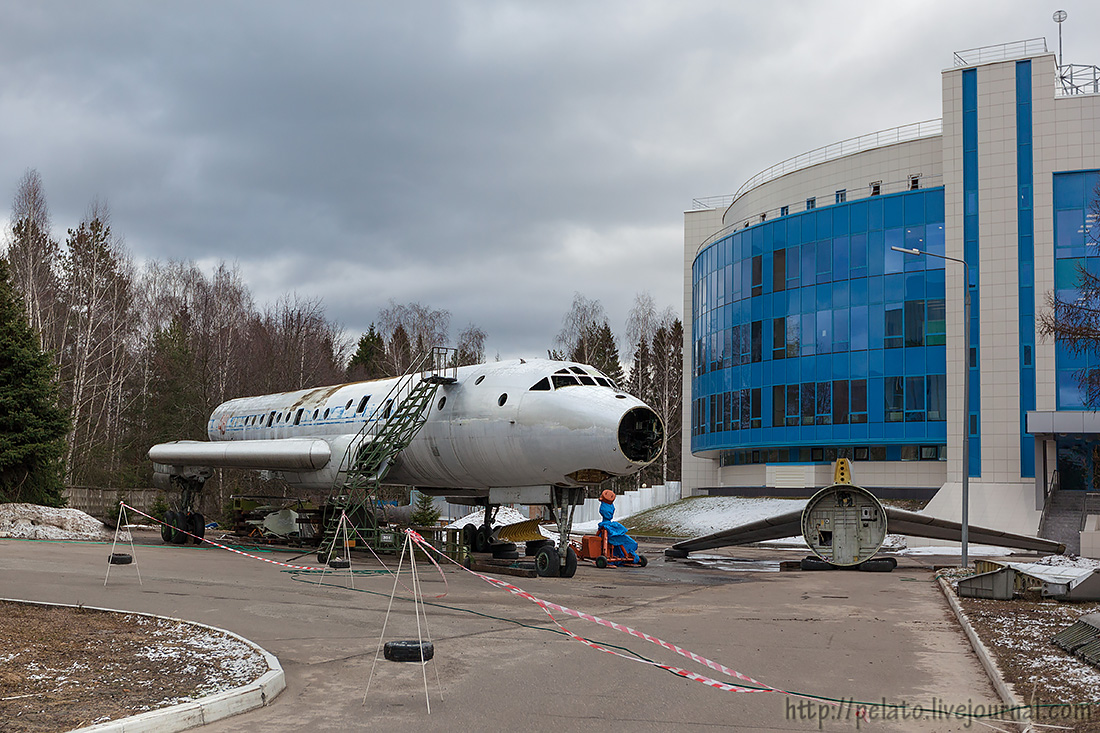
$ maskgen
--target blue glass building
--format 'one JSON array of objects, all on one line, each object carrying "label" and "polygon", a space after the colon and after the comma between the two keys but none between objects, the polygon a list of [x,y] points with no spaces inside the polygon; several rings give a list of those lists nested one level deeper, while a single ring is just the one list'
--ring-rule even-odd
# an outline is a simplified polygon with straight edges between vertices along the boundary
[{"label": "blue glass building", "polygon": [[[955,66],[943,72],[942,118],[857,137],[791,158],[753,176],[734,196],[700,200],[685,215],[685,336],[684,493],[801,494],[832,482],[832,460],[849,457],[856,482],[884,495],[932,496],[927,512],[958,520],[963,472],[969,480],[971,522],[1035,534],[1052,491],[1100,491],[1100,417],[1089,406],[1081,375],[1100,364],[1100,353],[1076,355],[1042,335],[1039,324],[1052,294],[1073,298],[1081,269],[1100,275],[1100,249],[1093,237],[1100,168],[1100,71],[1091,87],[1068,85],[1041,39],[955,54]],[[964,300],[970,294],[970,342],[964,339]],[[962,440],[969,441],[969,465],[962,466]]]}]

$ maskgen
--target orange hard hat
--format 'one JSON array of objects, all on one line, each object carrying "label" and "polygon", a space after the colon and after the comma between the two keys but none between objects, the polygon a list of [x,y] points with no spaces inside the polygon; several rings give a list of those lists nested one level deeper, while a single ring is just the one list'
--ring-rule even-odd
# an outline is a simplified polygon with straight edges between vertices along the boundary
[{"label": "orange hard hat", "polygon": [[600,500],[607,503],[613,503],[616,495],[614,491],[609,489],[601,491]]}]

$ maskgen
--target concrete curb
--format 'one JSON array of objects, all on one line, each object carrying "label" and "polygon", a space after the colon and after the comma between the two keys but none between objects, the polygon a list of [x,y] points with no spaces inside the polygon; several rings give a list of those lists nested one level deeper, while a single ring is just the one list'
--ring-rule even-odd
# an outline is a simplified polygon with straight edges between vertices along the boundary
[{"label": "concrete curb", "polygon": [[[245,644],[263,656],[268,666],[268,671],[251,683],[237,688],[189,702],[77,729],[70,733],[173,733],[206,724],[269,704],[286,687],[284,672],[277,658],[253,642],[227,630],[189,620],[132,611],[85,606],[78,606],[91,610],[119,613],[173,621],[225,634]],[[31,605],[77,608],[75,605],[29,601],[18,599],[0,599],[6,601]]]},{"label": "concrete curb", "polygon": [[[979,637],[970,623],[955,594],[950,587],[948,581],[941,577],[937,578],[942,592],[970,643],[983,668],[998,694],[1002,702],[1007,708],[1017,709],[1023,707],[1015,697],[1011,687],[1004,680],[991,654]],[[1030,723],[1025,723],[1021,733],[1031,733],[1034,729]]]}]

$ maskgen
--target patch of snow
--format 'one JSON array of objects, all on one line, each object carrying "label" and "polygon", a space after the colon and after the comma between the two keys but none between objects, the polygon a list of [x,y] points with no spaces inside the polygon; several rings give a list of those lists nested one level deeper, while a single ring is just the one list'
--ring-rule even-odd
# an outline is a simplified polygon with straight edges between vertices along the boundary
[{"label": "patch of snow", "polygon": [[1051,555],[1040,559],[1033,564],[1066,567],[1100,569],[1100,560],[1069,555]]},{"label": "patch of snow", "polygon": [[[491,525],[496,528],[531,519],[514,508],[501,505]],[[447,529],[459,529],[467,525],[472,525],[476,528],[483,524],[485,514],[483,509],[479,509],[447,525]]]},{"label": "patch of snow", "polygon": [[[114,532],[105,527],[102,522],[79,510],[68,508],[55,508],[23,503],[0,504],[0,537],[47,540],[111,540],[114,536]],[[129,542],[131,537],[128,532],[121,531],[118,540]]]}]

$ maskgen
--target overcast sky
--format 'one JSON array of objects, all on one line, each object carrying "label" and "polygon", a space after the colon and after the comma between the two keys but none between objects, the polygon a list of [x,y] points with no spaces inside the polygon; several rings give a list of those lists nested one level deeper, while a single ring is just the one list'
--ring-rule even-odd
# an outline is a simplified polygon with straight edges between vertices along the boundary
[{"label": "overcast sky", "polygon": [[576,291],[601,301],[618,336],[637,292],[649,291],[659,307],[682,308],[683,213],[695,198],[731,193],[756,172],[791,156],[838,140],[941,116],[941,70],[951,66],[953,51],[1044,36],[1057,52],[1056,9],[1069,11],[1063,30],[1065,62],[1100,64],[1100,3],[1082,1],[886,2],[643,2],[475,2],[115,2],[6,0],[0,7],[0,214],[7,217],[18,182],[29,167],[41,173],[57,237],[76,226],[94,197],[108,202],[114,227],[138,261],[174,259],[237,263],[261,306],[288,292],[323,299],[329,316],[357,337],[391,299],[450,310],[453,336],[471,322],[488,332],[488,357],[545,356]]}]

